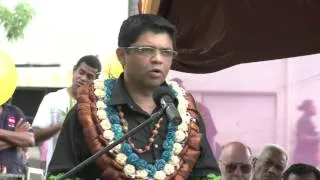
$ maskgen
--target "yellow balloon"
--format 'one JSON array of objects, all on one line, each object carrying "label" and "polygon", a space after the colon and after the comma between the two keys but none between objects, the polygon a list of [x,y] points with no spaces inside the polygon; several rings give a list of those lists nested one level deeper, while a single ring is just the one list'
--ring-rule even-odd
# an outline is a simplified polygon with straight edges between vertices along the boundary
[{"label": "yellow balloon", "polygon": [[17,73],[16,69],[15,64],[11,59],[8,54],[7,54],[2,51],[0,51],[0,87],[1,85],[0,92],[0,105],[4,104],[5,102],[11,98],[16,88],[17,84]]},{"label": "yellow balloon", "polygon": [[123,71],[123,70],[122,66],[118,60],[116,55],[115,55],[110,58],[106,58],[108,59],[104,62],[106,62],[104,66],[104,76],[109,77],[114,77],[118,78],[119,76]]}]

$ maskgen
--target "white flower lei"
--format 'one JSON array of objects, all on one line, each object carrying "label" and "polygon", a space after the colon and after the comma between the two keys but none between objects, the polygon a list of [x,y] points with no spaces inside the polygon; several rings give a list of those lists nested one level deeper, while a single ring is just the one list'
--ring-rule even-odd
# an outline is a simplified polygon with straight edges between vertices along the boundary
[{"label": "white flower lei", "polygon": [[[155,179],[160,180],[164,179],[172,174],[180,168],[180,163],[181,159],[179,155],[185,145],[186,140],[188,136],[189,126],[190,122],[192,118],[187,110],[188,105],[188,101],[186,98],[186,93],[184,89],[177,83],[173,81],[167,81],[168,85],[177,93],[177,98],[179,103],[177,108],[181,116],[182,120],[181,124],[177,128],[175,135],[175,142],[173,145],[172,154],[171,158],[168,163],[164,167],[164,169],[156,172],[153,177]],[[110,121],[105,110],[107,106],[104,102],[104,99],[106,94],[105,92],[104,79],[100,77],[100,78],[94,81],[95,94],[98,99],[96,105],[98,109],[97,116],[100,121],[100,125],[104,131],[102,136],[109,141],[106,145],[112,144],[115,135],[111,128],[112,126]],[[133,165],[126,162],[128,158],[125,154],[121,153],[120,154],[121,143],[110,151],[116,154],[116,162],[124,167],[124,173],[128,176],[133,178],[137,178],[148,179],[148,174],[146,169],[139,169]]]}]

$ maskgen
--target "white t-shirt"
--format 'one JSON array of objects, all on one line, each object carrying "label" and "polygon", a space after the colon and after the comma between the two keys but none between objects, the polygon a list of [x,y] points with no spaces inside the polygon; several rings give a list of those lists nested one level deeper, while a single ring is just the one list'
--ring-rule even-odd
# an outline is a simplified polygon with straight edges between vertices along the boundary
[{"label": "white t-shirt", "polygon": [[[64,121],[66,115],[69,111],[74,105],[76,101],[76,100],[72,98],[69,93],[67,89],[68,88],[64,88],[59,90],[55,92],[48,93],[43,99],[39,107],[36,115],[33,121],[32,127],[46,128],[58,121]],[[58,137],[59,133],[56,134],[56,135],[47,140],[47,146],[46,166],[48,167],[54,151]]]}]

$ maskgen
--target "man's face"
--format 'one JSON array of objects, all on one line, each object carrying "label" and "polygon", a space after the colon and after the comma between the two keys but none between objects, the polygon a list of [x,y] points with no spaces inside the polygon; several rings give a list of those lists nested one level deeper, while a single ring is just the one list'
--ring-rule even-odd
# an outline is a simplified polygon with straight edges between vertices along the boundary
[{"label": "man's face", "polygon": [[310,172],[311,173],[306,173],[299,175],[294,174],[290,174],[287,179],[288,180],[317,180],[316,175],[314,173]]},{"label": "man's face", "polygon": [[83,85],[86,85],[93,82],[93,80],[97,78],[97,69],[91,68],[93,67],[86,65],[88,64],[82,63],[81,63],[78,68],[73,71],[73,79],[72,81],[73,85],[71,85],[75,88],[77,88]]},{"label": "man's face", "polygon": [[167,75],[171,67],[173,56],[172,57],[173,47],[173,43],[170,37],[167,33],[155,33],[147,31],[140,35],[136,42],[128,48],[118,48],[117,53],[120,61],[123,66],[124,70],[125,79],[129,82],[144,88],[154,88],[160,86],[164,82]]},{"label": "man's face", "polygon": [[269,149],[264,152],[259,159],[258,158],[254,164],[254,170],[253,175],[255,180],[281,180],[282,178],[282,174],[286,166],[287,160],[286,155],[281,152],[277,150],[271,149]]},{"label": "man's face", "polygon": [[222,175],[222,180],[249,180],[251,176],[251,169],[250,158],[246,152],[243,153],[239,152],[233,152],[235,153],[225,155],[221,158],[220,163],[219,163]]}]

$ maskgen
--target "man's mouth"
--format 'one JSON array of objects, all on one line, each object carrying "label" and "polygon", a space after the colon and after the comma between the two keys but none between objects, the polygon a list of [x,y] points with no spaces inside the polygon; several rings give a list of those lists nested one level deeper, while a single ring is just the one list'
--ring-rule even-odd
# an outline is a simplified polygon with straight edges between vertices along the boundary
[{"label": "man's mouth", "polygon": [[148,72],[150,73],[152,77],[156,78],[162,76],[163,73],[162,72],[160,69],[153,69],[150,71]]},{"label": "man's mouth", "polygon": [[84,85],[84,83],[78,82],[76,82],[76,85],[79,87]]},{"label": "man's mouth", "polygon": [[162,70],[160,69],[151,69],[150,72],[161,73],[162,73]]}]

